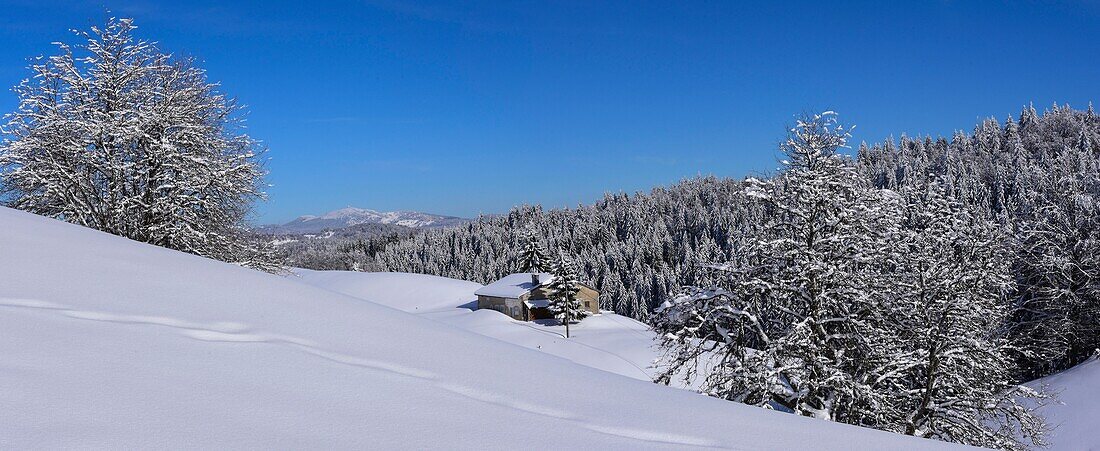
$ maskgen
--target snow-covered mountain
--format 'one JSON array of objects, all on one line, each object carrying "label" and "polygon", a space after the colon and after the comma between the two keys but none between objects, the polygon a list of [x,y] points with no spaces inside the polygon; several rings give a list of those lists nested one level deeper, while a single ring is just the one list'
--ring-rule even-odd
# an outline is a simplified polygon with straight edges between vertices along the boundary
[{"label": "snow-covered mountain", "polygon": [[459,299],[446,294],[468,290],[470,284],[437,279],[381,280],[363,299],[312,286],[290,277],[275,276],[150,245],[10,209],[0,207],[0,407],[0,449],[108,448],[355,449],[684,449],[697,447],[731,449],[963,449],[949,444],[765,410],[625,377],[368,300],[389,295],[441,298],[403,307],[438,308]]},{"label": "snow-covered mountain", "polygon": [[301,234],[316,233],[326,230],[333,230],[361,224],[386,224],[414,228],[432,228],[452,226],[470,221],[462,218],[411,211],[380,212],[375,210],[352,207],[347,207],[318,216],[308,215],[302,216],[282,225],[268,225],[257,228],[257,231],[273,234]]}]

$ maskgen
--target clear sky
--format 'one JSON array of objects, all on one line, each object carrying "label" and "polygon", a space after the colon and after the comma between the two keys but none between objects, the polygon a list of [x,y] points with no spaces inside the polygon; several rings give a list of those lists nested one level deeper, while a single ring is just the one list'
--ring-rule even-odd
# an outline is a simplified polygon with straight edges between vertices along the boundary
[{"label": "clear sky", "polygon": [[[100,0],[56,3],[0,0],[0,86],[13,86],[26,75],[27,57],[55,52],[50,42],[73,39],[67,29],[85,28],[110,14],[135,18],[140,37],[158,41],[166,51],[199,57],[211,78],[249,107],[249,132],[269,146],[270,200],[258,208],[257,222],[283,222],[302,214],[319,213],[351,205],[382,210],[406,209],[462,216],[504,212],[520,202],[556,207],[590,203],[608,192],[645,190],[702,173],[736,177],[775,170],[777,144],[796,112],[831,109],[856,128],[856,141],[878,141],[893,135],[948,135],[985,117],[1015,115],[1029,102],[1041,110],[1055,102],[1081,107],[1100,99],[1100,1],[1031,2],[766,2],[756,6],[733,2],[546,2],[252,1],[168,2]],[[17,101],[7,90],[0,94],[0,109],[11,112]]]}]

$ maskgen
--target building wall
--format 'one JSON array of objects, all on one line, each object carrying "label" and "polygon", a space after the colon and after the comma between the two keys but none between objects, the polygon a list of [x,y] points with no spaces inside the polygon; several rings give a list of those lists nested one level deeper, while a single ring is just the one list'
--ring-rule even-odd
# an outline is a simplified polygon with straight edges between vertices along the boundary
[{"label": "building wall", "polygon": [[524,320],[525,313],[520,299],[485,296],[478,295],[478,309],[489,309],[498,311],[518,320]]},{"label": "building wall", "polygon": [[[579,285],[580,289],[577,294],[577,298],[591,314],[599,314],[599,293],[595,290],[585,285]],[[547,287],[540,287],[531,291],[528,296],[533,299],[547,299],[551,290]]]},{"label": "building wall", "polygon": [[577,298],[582,301],[582,304],[587,303],[586,308],[593,314],[597,314],[600,312],[599,305],[599,292],[587,286],[581,285],[580,290],[577,295]]},{"label": "building wall", "polygon": [[[508,298],[478,295],[478,309],[489,309],[498,311],[518,320],[525,321],[529,320],[527,309],[522,302],[532,299],[546,299],[550,291],[548,287],[539,287],[516,298]],[[599,314],[599,292],[585,285],[580,285],[580,289],[577,294],[578,299],[591,314]]]}]

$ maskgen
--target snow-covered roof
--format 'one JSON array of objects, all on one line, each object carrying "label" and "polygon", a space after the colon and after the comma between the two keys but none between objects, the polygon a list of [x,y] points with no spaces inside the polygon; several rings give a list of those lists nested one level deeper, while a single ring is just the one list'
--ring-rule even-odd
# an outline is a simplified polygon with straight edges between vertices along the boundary
[{"label": "snow-covered roof", "polygon": [[532,273],[514,273],[483,287],[475,292],[475,295],[508,298],[517,298],[541,285],[549,283],[552,279],[552,275],[548,273],[538,273],[540,284],[534,284],[532,280]]},{"label": "snow-covered roof", "polygon": [[549,306],[549,300],[545,299],[532,299],[524,302],[528,308],[545,308]]}]

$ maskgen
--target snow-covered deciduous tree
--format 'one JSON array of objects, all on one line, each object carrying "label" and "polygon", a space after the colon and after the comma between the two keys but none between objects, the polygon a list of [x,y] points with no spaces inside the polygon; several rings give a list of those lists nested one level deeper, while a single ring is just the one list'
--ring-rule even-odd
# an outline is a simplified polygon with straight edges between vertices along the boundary
[{"label": "snow-covered deciduous tree", "polygon": [[545,251],[539,242],[534,229],[527,228],[523,234],[523,248],[520,255],[520,267],[521,272],[541,272],[550,269],[550,263]]},{"label": "snow-covered deciduous tree", "polygon": [[972,215],[947,197],[939,182],[904,189],[907,202],[904,229],[892,262],[890,300],[892,336],[897,339],[885,371],[877,378],[888,400],[883,409],[891,419],[884,428],[907,434],[984,447],[1025,450],[1032,445],[1042,445],[1046,427],[1035,411],[1044,394],[1013,382],[1015,369],[1011,343],[1003,333],[1010,310],[1002,299],[1011,291],[1010,257],[994,223]]},{"label": "snow-covered deciduous tree", "polygon": [[550,312],[566,326],[566,339],[570,336],[569,324],[579,321],[588,315],[588,311],[583,306],[576,296],[580,289],[575,264],[563,252],[559,252],[558,258],[553,265],[553,278],[550,284],[549,307]]},{"label": "snow-covered deciduous tree", "polygon": [[[1032,374],[1050,373],[1084,360],[1100,348],[1100,188],[1100,180],[1095,180],[1092,191],[1077,186],[1080,182],[1067,178],[1045,182],[1060,186],[1061,190],[1076,193],[1071,197],[1045,197],[1033,217],[1020,226],[1020,255],[1016,270],[1022,285],[1019,294],[1020,309],[1016,313],[1015,331],[1023,353],[1032,364]],[[1100,178],[1100,169],[1093,169],[1095,178]]]},{"label": "snow-covered deciduous tree", "polygon": [[870,187],[835,150],[844,143],[845,133],[828,114],[800,121],[786,143],[788,169],[770,181],[755,181],[743,194],[766,205],[763,228],[738,260],[714,267],[728,275],[721,288],[688,288],[660,307],[654,324],[667,351],[658,383],[680,376],[697,380],[708,395],[825,419],[973,445],[1015,449],[1042,444],[1046,425],[1034,412],[1045,395],[1016,383],[1012,341],[1005,334],[1011,309],[1005,298],[1012,288],[1011,257],[996,221],[971,214],[937,183],[906,184],[901,193]]},{"label": "snow-covered deciduous tree", "polygon": [[786,172],[769,181],[759,181],[746,195],[766,205],[769,212],[764,232],[747,246],[744,261],[723,267],[731,273],[725,290],[691,290],[661,309],[662,317],[655,326],[671,353],[663,380],[695,363],[695,357],[716,354],[717,362],[705,377],[704,390],[714,396],[852,424],[875,425],[880,421],[876,407],[884,400],[875,387],[875,374],[889,358],[885,345],[891,341],[881,305],[883,270],[888,247],[898,229],[898,200],[882,191],[867,189],[849,161],[836,151],[846,144],[847,130],[838,125],[833,114],[827,113],[803,119],[792,129],[784,147],[788,159]]},{"label": "snow-covered deciduous tree", "polygon": [[190,59],[172,57],[150,42],[135,39],[132,19],[110,19],[105,25],[76,33],[84,41],[78,45],[59,44],[59,54],[35,61],[30,67],[33,75],[15,88],[20,103],[16,111],[8,115],[0,151],[0,171],[4,198],[13,207],[145,242],[217,259],[273,269],[272,251],[247,240],[243,222],[255,200],[263,199],[260,145],[242,131],[238,104],[223,94]]}]

